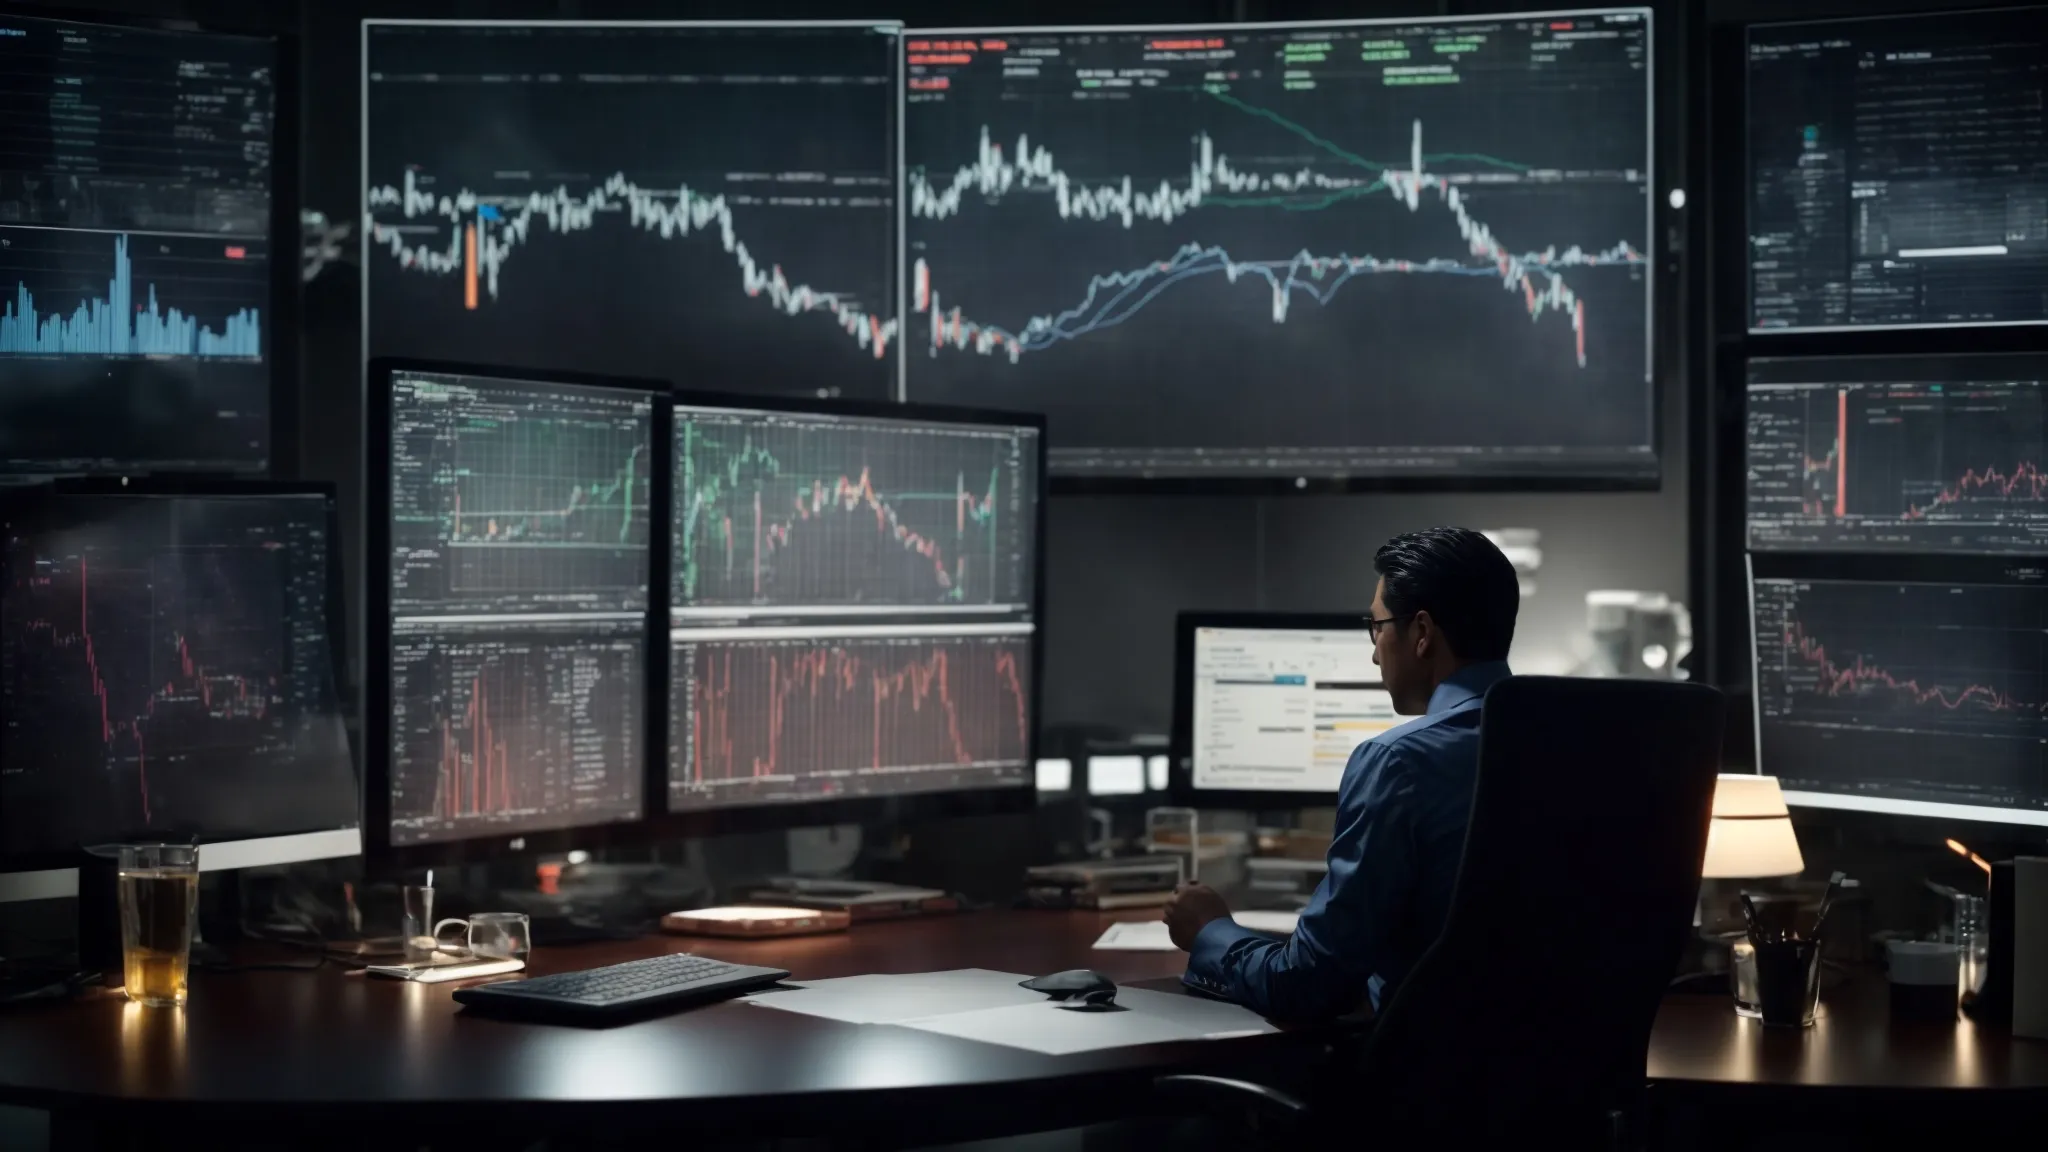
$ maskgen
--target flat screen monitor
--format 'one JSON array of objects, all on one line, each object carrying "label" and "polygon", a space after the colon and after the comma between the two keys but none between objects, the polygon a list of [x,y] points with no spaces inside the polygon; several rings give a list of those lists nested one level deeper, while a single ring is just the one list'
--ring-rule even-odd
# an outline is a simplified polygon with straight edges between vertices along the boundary
[{"label": "flat screen monitor", "polygon": [[29,18],[8,12],[0,20],[0,225],[0,474],[127,474],[157,471],[260,472],[271,462],[270,387],[280,330],[272,297],[298,277],[295,251],[273,255],[278,202],[295,222],[296,206],[278,192],[277,43],[271,39]]},{"label": "flat screen monitor", "polygon": [[1333,806],[1344,769],[1357,745],[1399,723],[1389,694],[1382,687],[1364,614],[1181,613],[1177,635],[1173,790],[1182,801],[1207,807]]},{"label": "flat screen monitor", "polygon": [[2048,550],[2048,374],[2048,355],[1923,356],[1774,358],[1749,361],[1746,401],[1747,513],[1749,548],[1758,551],[1989,554],[2035,557]]},{"label": "flat screen monitor", "polygon": [[360,851],[356,774],[337,690],[338,608],[334,502],[331,493],[306,486],[246,485],[242,489],[161,493],[67,485],[64,490],[24,489],[0,497],[5,546],[0,546],[0,869],[69,868],[82,847],[131,840],[198,841],[206,870],[353,855]]},{"label": "flat screen monitor", "polygon": [[750,809],[765,822],[792,822],[847,801],[945,795],[955,807],[1029,802],[1035,774],[1045,436],[1039,417],[896,405],[684,395],[675,408],[668,805],[671,814],[716,813],[721,828]]},{"label": "flat screen monitor", "polygon": [[896,27],[885,22],[761,23],[368,20],[363,27],[364,309],[368,355],[436,358],[660,378],[686,363],[693,377],[733,382],[733,389],[884,399],[896,395],[898,327]]},{"label": "flat screen monitor", "polygon": [[2048,323],[2048,62],[2048,7],[2011,8],[1750,27],[1747,39],[1749,328],[1758,332]]},{"label": "flat screen monitor", "polygon": [[1843,558],[1754,555],[1750,583],[1758,771],[1779,777],[1791,805],[2048,827],[2048,641],[2048,571],[2033,561],[1945,557]]},{"label": "flat screen monitor", "polygon": [[666,386],[656,382],[380,360],[371,372],[370,555],[379,559],[366,622],[370,657],[368,822],[377,863],[395,865],[570,843],[597,844],[645,816],[648,634],[657,516],[666,508],[667,460],[656,448],[666,427]]},{"label": "flat screen monitor", "polygon": [[906,395],[912,401],[990,405],[1047,412],[1055,474],[1103,481],[1393,478],[1654,481],[1658,472],[1652,380],[1652,13],[1634,8],[1522,16],[1133,28],[909,30],[905,31]]}]

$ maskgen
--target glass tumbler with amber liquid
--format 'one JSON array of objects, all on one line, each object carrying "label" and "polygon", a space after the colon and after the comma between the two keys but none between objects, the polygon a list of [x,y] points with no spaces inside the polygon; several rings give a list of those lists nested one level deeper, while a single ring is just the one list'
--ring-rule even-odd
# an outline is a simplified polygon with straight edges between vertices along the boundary
[{"label": "glass tumbler with amber liquid", "polygon": [[118,867],[118,904],[122,930],[124,992],[130,1000],[151,1007],[179,1007],[186,1003],[190,957],[197,903],[198,859],[196,846],[158,845],[120,845]]}]

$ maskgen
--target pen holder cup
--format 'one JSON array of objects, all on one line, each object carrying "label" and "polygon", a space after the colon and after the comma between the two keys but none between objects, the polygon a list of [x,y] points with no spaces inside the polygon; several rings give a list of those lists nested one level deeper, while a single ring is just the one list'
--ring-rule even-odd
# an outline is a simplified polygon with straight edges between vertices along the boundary
[{"label": "pen holder cup", "polygon": [[1794,939],[1753,942],[1757,1004],[1762,1023],[1767,1026],[1800,1028],[1813,1026],[1815,1019],[1818,995],[1821,945],[1817,940]]}]

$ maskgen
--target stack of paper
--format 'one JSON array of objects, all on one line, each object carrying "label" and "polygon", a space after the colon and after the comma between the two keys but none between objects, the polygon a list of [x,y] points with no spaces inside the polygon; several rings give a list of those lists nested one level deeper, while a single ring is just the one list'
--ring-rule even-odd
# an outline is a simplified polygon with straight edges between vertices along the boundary
[{"label": "stack of paper", "polygon": [[859,1024],[889,1025],[1057,1055],[1134,1045],[1258,1034],[1276,1030],[1260,1017],[1235,1005],[1174,993],[1119,987],[1114,1011],[1078,1011],[1061,1007],[1041,994],[1018,987],[1029,976],[972,969],[907,975],[873,975],[794,983],[794,990],[758,994],[748,998],[755,1005]]}]

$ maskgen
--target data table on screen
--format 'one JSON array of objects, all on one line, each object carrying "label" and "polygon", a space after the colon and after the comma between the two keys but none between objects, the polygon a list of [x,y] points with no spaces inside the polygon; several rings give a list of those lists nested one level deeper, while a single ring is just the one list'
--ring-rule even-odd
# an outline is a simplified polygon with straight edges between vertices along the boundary
[{"label": "data table on screen", "polygon": [[2048,6],[1751,27],[1747,39],[1748,120],[1749,328],[1759,332],[2048,322],[2048,17]]},{"label": "data table on screen", "polygon": [[896,387],[896,47],[893,27],[871,23],[761,26],[673,23],[372,21],[365,25],[364,248],[367,342],[371,356],[410,356],[659,378],[688,374],[730,390],[886,398]]},{"label": "data table on screen", "polygon": [[133,473],[163,470],[257,471],[268,465],[272,323],[276,44],[266,39],[7,16],[0,20],[0,242],[0,441],[0,473]]},{"label": "data table on screen", "polygon": [[1102,476],[1253,476],[1487,473],[1654,476],[1650,366],[1650,20],[1646,10],[1534,18],[1166,29],[905,32],[906,395],[912,400],[1046,411],[1055,473]]}]

